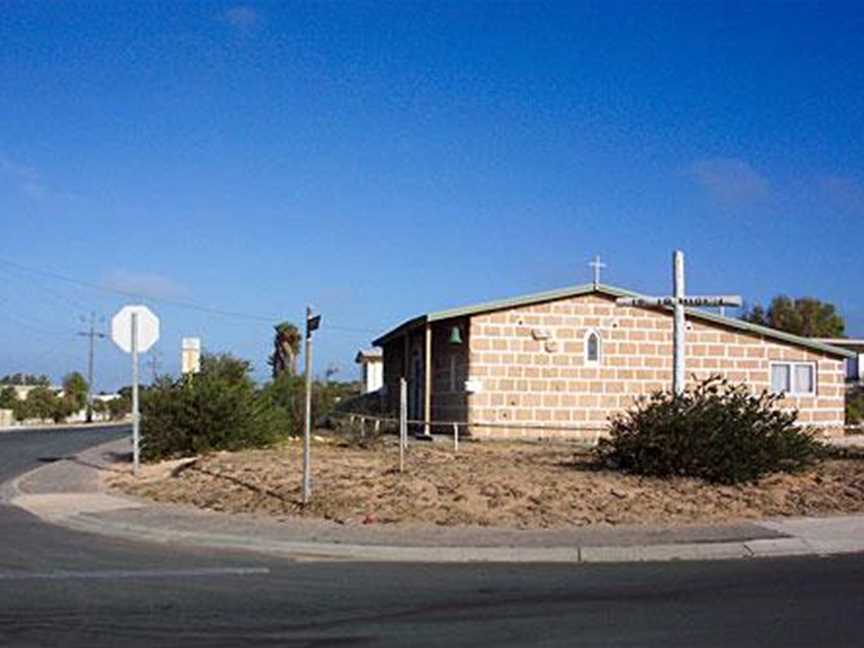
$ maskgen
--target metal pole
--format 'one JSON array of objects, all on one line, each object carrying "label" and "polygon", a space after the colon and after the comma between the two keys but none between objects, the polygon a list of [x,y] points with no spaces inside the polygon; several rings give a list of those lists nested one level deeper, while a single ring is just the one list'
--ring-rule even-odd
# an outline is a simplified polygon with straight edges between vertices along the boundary
[{"label": "metal pole", "polygon": [[674,366],[673,375],[673,392],[677,395],[683,394],[685,387],[685,308],[682,302],[685,295],[684,253],[677,249],[673,255],[673,285],[675,302],[674,306],[673,349]]},{"label": "metal pole", "polygon": [[425,330],[425,347],[424,351],[425,355],[424,366],[424,420],[423,433],[426,438],[431,438],[431,427],[430,423],[431,419],[432,389],[432,374],[433,370],[432,361],[432,329],[430,324],[427,324]]},{"label": "metal pole", "polygon": [[458,452],[459,446],[459,427],[458,423],[453,423],[454,443],[454,452]]},{"label": "metal pole", "polygon": [[93,410],[92,406],[93,400],[93,380],[94,370],[95,338],[105,338],[106,334],[95,332],[95,313],[91,312],[90,317],[90,326],[88,331],[77,332],[79,336],[89,337],[89,344],[88,367],[87,372],[88,376],[87,380],[88,384],[86,408],[86,422],[92,422],[93,414]]},{"label": "metal pole", "polygon": [[404,457],[405,447],[407,443],[407,382],[404,377],[400,379],[400,405],[399,438],[400,455],[399,456],[400,468],[399,466],[400,473],[404,471]]},{"label": "metal pole", "polygon": [[94,320],[95,314],[91,313],[90,321],[89,340],[88,371],[88,388],[87,399],[86,422],[91,424],[93,416],[93,372],[94,352],[95,328]]},{"label": "metal pole", "polygon": [[140,451],[139,378],[138,333],[138,324],[137,313],[131,313],[131,339],[132,361],[132,406],[133,428],[133,475],[137,476],[139,471]]},{"label": "metal pole", "polygon": [[307,505],[311,496],[311,465],[310,461],[311,441],[311,390],[312,386],[311,377],[311,356],[312,352],[311,335],[309,328],[309,321],[311,317],[311,307],[307,306],[306,315],[305,358],[305,409],[303,465],[302,502]]}]

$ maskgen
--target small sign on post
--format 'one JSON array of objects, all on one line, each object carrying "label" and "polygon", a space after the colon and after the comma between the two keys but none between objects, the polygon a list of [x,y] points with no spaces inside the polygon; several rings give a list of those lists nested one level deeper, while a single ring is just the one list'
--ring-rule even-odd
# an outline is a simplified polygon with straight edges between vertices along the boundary
[{"label": "small sign on post", "polygon": [[138,476],[140,461],[140,424],[139,401],[139,353],[148,351],[159,338],[160,323],[158,317],[144,305],[131,305],[123,307],[112,319],[111,326],[111,334],[113,342],[124,351],[132,355],[132,381],[133,457],[133,474]]},{"label": "small sign on post", "polygon": [[181,365],[182,374],[196,374],[200,372],[201,340],[195,336],[188,338],[182,338]]}]

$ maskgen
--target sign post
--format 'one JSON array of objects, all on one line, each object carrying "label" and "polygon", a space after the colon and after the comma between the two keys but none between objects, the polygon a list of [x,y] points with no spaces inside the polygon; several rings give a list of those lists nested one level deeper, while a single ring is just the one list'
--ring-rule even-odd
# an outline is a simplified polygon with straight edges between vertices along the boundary
[{"label": "sign post", "polygon": [[320,327],[321,315],[313,316],[311,307],[307,306],[306,313],[305,352],[305,385],[306,389],[305,402],[304,444],[303,461],[302,503],[307,505],[311,496],[311,402],[312,378],[311,374],[312,362],[312,332]]},{"label": "sign post", "polygon": [[159,338],[159,319],[145,306],[124,306],[112,319],[112,340],[124,351],[132,355],[132,409],[133,431],[132,439],[133,447],[133,475],[138,475],[140,463],[140,424],[139,401],[139,353],[148,351]]},{"label": "sign post", "polygon": [[741,307],[742,297],[735,295],[695,296],[686,295],[685,286],[684,255],[682,251],[676,250],[673,255],[673,296],[649,296],[621,297],[616,300],[617,306],[656,307],[672,307],[674,311],[673,342],[673,390],[676,395],[683,393],[685,386],[685,334],[686,328],[685,307],[728,306]]},{"label": "sign post", "polygon": [[403,376],[400,380],[400,393],[399,428],[399,469],[400,473],[404,472],[404,466],[405,450],[407,446],[407,410],[407,381]]}]

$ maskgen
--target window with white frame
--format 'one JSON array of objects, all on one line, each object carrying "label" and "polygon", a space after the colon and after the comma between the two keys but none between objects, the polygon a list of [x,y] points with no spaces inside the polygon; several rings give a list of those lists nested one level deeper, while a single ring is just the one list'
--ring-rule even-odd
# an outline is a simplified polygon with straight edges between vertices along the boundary
[{"label": "window with white frame", "polygon": [[785,362],[783,363],[771,363],[771,391],[775,393],[783,393],[791,395],[814,395],[816,390],[816,369],[814,363],[801,363]]},{"label": "window with white frame", "polygon": [[601,343],[601,339],[598,333],[594,330],[590,330],[586,333],[585,340],[585,362],[588,364],[600,364],[602,355]]}]

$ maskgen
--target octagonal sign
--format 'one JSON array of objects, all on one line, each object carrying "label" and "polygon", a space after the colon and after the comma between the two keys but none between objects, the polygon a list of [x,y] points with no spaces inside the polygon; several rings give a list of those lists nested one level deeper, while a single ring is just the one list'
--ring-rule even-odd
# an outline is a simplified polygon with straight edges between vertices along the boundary
[{"label": "octagonal sign", "polygon": [[159,338],[159,319],[150,309],[142,305],[129,305],[124,307],[112,318],[111,327],[111,335],[113,342],[124,351],[128,353],[132,353],[132,317],[133,313],[137,315],[137,352],[147,352]]}]

